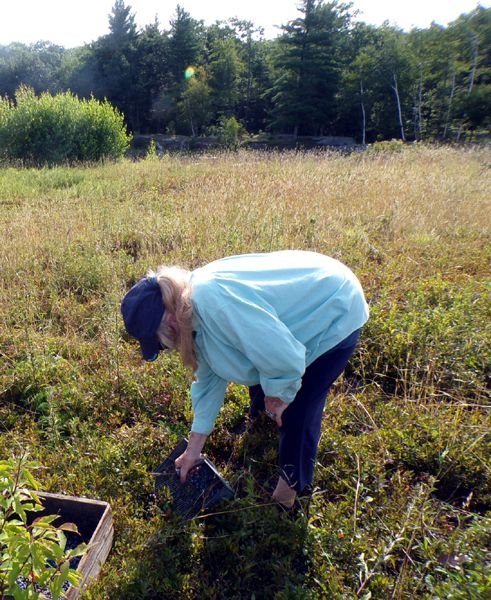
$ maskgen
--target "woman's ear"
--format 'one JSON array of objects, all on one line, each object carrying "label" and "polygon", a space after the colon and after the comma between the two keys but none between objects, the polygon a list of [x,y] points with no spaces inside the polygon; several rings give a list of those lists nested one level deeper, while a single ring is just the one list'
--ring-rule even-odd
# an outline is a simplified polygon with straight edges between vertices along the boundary
[{"label": "woman's ear", "polygon": [[167,325],[172,329],[177,332],[178,327],[177,320],[174,314],[170,313],[167,313],[166,320]]}]

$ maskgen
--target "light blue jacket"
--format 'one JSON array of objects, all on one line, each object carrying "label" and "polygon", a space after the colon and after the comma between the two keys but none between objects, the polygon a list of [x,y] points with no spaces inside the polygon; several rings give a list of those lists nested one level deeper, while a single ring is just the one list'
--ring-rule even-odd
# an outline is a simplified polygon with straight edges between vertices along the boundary
[{"label": "light blue jacket", "polygon": [[228,257],[211,263],[192,272],[191,278],[193,307],[195,319],[195,345],[198,362],[196,378],[191,387],[191,396],[194,414],[192,431],[207,434],[212,430],[219,411],[223,404],[227,383],[231,381],[248,386],[260,384],[266,396],[280,397],[286,403],[292,402],[301,385],[301,378],[307,366],[364,324],[368,318],[368,307],[359,281],[349,269],[337,260],[313,252],[295,251],[282,251],[266,254],[254,254]]}]

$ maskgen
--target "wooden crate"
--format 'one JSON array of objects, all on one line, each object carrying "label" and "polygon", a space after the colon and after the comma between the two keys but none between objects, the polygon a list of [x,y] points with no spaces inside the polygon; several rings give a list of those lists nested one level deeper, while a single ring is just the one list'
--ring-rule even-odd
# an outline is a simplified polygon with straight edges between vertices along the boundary
[{"label": "wooden crate", "polygon": [[60,519],[55,521],[55,526],[68,521],[76,524],[84,542],[90,545],[76,569],[81,575],[80,586],[76,588],[71,585],[66,594],[67,600],[74,600],[78,598],[82,590],[93,580],[97,579],[101,569],[111,549],[113,541],[113,524],[111,506],[106,502],[83,498],[43,492],[37,492],[45,511],[34,513],[34,518],[44,514],[60,514]]}]

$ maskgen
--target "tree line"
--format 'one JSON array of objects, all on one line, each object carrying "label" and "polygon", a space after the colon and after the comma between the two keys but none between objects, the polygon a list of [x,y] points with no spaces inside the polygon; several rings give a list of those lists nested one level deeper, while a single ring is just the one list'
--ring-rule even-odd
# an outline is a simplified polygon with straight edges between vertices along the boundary
[{"label": "tree line", "polygon": [[265,39],[262,28],[249,21],[231,19],[206,26],[178,5],[167,30],[157,21],[138,30],[130,4],[116,0],[108,17],[108,34],[82,47],[67,49],[46,41],[30,45],[16,43],[0,46],[0,95],[13,99],[20,85],[29,85],[36,93],[69,91],[81,98],[106,99],[123,113],[130,131],[137,133],[173,133],[197,136],[208,134],[227,119],[235,117],[249,133],[266,132],[313,136],[324,135],[352,136],[360,143],[396,138],[404,140],[468,140],[491,131],[491,10],[479,6],[445,27],[433,24],[428,28],[405,32],[386,23],[378,27],[354,20],[353,5],[335,0],[302,0],[297,17],[281,27],[277,39]]}]

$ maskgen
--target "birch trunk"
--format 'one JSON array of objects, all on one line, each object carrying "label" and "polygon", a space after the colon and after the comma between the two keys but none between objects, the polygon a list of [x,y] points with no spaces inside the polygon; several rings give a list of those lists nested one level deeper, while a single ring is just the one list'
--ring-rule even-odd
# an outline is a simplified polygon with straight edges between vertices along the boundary
[{"label": "birch trunk", "polygon": [[362,144],[365,145],[366,143],[366,115],[364,103],[363,98],[364,91],[363,86],[363,82],[364,81],[360,80],[360,91],[361,99],[362,121]]},{"label": "birch trunk", "polygon": [[473,32],[472,38],[471,42],[473,55],[471,71],[469,85],[467,95],[468,97],[471,93],[473,88],[477,66],[478,56],[478,36],[476,32]]},{"label": "birch trunk", "polygon": [[420,77],[418,95],[417,119],[418,121],[418,132],[416,136],[417,140],[421,140],[423,136],[422,129],[423,129],[422,124],[422,106],[423,84],[423,77],[421,72]]},{"label": "birch trunk", "polygon": [[395,72],[393,75],[394,83],[392,87],[394,91],[396,98],[400,128],[401,132],[401,138],[403,141],[407,141],[406,140],[403,123],[402,118],[402,113],[399,93],[398,90],[397,78]]},{"label": "birch trunk", "polygon": [[[474,83],[477,66],[478,56],[478,36],[476,32],[472,32],[471,42],[472,52],[472,62],[470,75],[469,80],[469,84],[467,92],[467,97],[469,97],[472,92],[473,87]],[[459,141],[462,133],[464,122],[465,114],[460,124],[459,129],[457,136],[457,141]]]},{"label": "birch trunk", "polygon": [[455,92],[456,79],[456,75],[455,70],[452,77],[452,83],[451,87],[448,107],[447,112],[446,119],[443,132],[443,139],[447,138],[446,137],[450,119],[453,100]]}]

